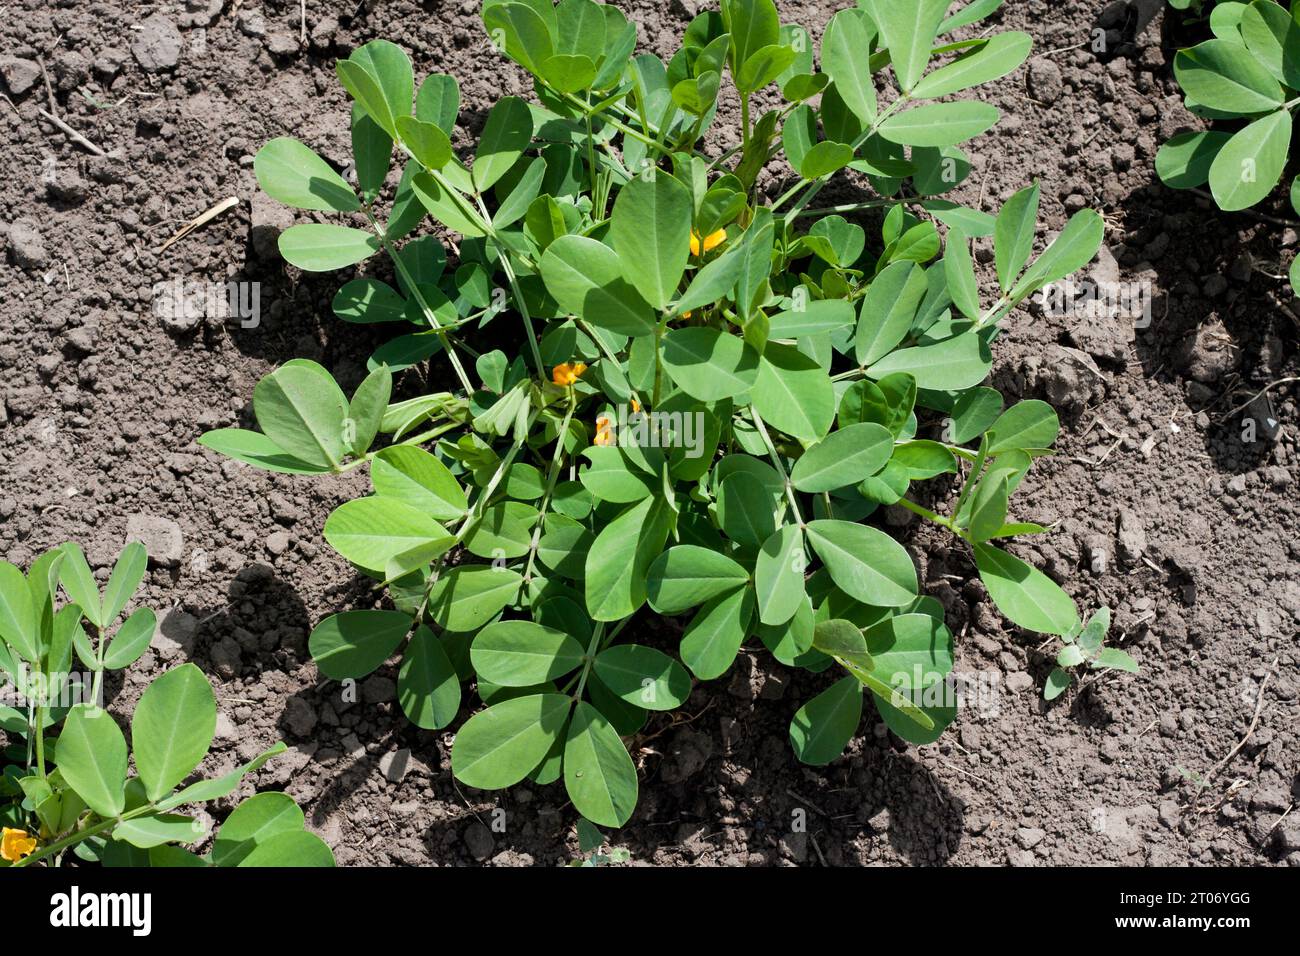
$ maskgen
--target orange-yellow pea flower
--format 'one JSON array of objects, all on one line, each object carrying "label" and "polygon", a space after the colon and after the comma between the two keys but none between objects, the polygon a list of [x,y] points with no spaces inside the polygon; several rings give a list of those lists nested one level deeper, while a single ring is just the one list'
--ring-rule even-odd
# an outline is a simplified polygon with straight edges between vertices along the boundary
[{"label": "orange-yellow pea flower", "polygon": [[572,386],[587,369],[587,365],[581,361],[572,363],[562,363],[553,367],[552,380],[555,385],[563,387]]},{"label": "orange-yellow pea flower", "polygon": [[12,863],[18,862],[35,851],[37,844],[37,840],[29,835],[25,830],[15,829],[5,827],[0,838],[0,857]]},{"label": "orange-yellow pea flower", "polygon": [[691,254],[697,256],[710,251],[726,240],[727,236],[725,229],[718,229],[701,240],[698,234],[692,229],[690,237],[690,248]]},{"label": "orange-yellow pea flower", "polygon": [[641,406],[639,402],[636,398],[631,398],[631,406],[634,413],[641,413]]},{"label": "orange-yellow pea flower", "polygon": [[596,433],[594,439],[594,444],[600,446],[606,446],[613,445],[615,441],[611,419],[606,415],[599,415],[596,420]]}]

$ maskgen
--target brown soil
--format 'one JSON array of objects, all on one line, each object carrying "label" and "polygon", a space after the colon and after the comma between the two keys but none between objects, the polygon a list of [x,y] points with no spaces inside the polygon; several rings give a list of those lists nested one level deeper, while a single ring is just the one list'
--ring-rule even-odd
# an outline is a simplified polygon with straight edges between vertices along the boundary
[{"label": "brown soil", "polygon": [[[905,747],[870,713],[845,757],[822,769],[799,766],[785,739],[791,713],[827,679],[784,670],[755,645],[726,678],[699,688],[675,719],[652,722],[632,748],[643,769],[641,806],[615,839],[636,861],[666,864],[1300,864],[1300,814],[1278,820],[1296,803],[1300,597],[1298,393],[1286,383],[1244,412],[1236,408],[1270,382],[1298,374],[1296,309],[1284,279],[1297,231],[1162,188],[1151,169],[1157,143],[1193,120],[1182,108],[1168,68],[1175,38],[1160,16],[1135,37],[1136,11],[1121,3],[1015,0],[994,22],[1035,36],[1035,58],[985,93],[1005,114],[993,132],[969,145],[975,169],[954,198],[989,210],[1035,177],[1042,182],[1043,238],[1084,203],[1106,213],[1108,251],[1090,268],[1099,279],[1149,282],[1155,300],[1150,328],[1021,311],[998,344],[995,382],[1012,397],[1043,396],[1062,409],[1063,442],[1018,496],[1017,515],[1059,526],[1019,552],[1059,579],[1083,607],[1112,606],[1122,646],[1141,661],[1140,676],[1108,675],[1045,706],[1046,648],[997,618],[964,552],[935,532],[903,529],[931,590],[947,607],[961,670],[997,673],[996,712],[966,711],[937,745]],[[153,650],[109,691],[124,710],[159,670],[192,658],[214,678],[224,716],[208,770],[224,770],[282,736],[293,750],[258,776],[256,787],[288,789],[344,864],[553,864],[575,856],[574,813],[558,787],[480,793],[456,785],[447,766],[452,732],[419,732],[399,715],[391,670],[363,681],[355,704],[319,676],[305,649],[310,626],[327,614],[372,600],[319,534],[330,509],[363,491],[365,479],[268,476],[208,454],[193,443],[202,430],[247,420],[253,384],[278,363],[297,356],[321,360],[350,388],[376,340],[332,317],[328,301],[341,278],[304,276],[265,254],[284,215],[255,197],[251,155],[270,136],[293,135],[346,166],[348,106],[332,72],[336,57],[377,36],[411,50],[418,72],[449,71],[463,84],[462,126],[475,133],[494,98],[530,88],[488,49],[473,2],[308,2],[304,44],[297,1],[144,3],[13,0],[0,6],[0,70],[13,106],[0,104],[6,184],[0,206],[0,556],[20,564],[68,537],[82,542],[102,575],[134,519],[159,535],[145,600],[167,613]],[[217,320],[177,333],[152,312],[156,282],[260,281],[262,317],[257,329]],[[696,0],[624,3],[649,50],[669,54]],[[10,59],[44,60],[60,117],[113,156],[97,158],[37,113],[50,108],[44,82]],[[162,252],[157,247],[181,225],[230,195],[241,205]],[[833,7],[820,2],[782,7],[819,35]],[[1219,767],[1259,714],[1258,726],[1235,758]],[[1257,419],[1254,441],[1243,441],[1245,414]],[[1107,50],[1090,46],[1100,20]],[[1260,210],[1286,218],[1281,200]]]}]

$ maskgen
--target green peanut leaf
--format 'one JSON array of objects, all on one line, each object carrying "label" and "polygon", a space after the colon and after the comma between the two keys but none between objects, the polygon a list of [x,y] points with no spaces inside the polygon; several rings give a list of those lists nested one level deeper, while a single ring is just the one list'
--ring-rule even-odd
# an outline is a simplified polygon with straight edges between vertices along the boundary
[{"label": "green peanut leaf", "polygon": [[951,15],[945,18],[938,29],[938,35],[942,36],[959,28],[979,21],[987,17],[1001,7],[1005,0],[971,0]]},{"label": "green peanut leaf", "polygon": [[638,787],[636,769],[626,748],[609,722],[601,713],[585,701],[578,701],[565,743],[563,764],[565,787],[576,809],[588,820],[601,826],[620,827],[630,819],[637,803]]},{"label": "green peanut leaf", "polygon": [[1069,686],[1072,680],[1070,673],[1057,665],[1050,671],[1044,687],[1044,699],[1050,701],[1060,696]]},{"label": "green peanut leaf", "polygon": [[225,428],[207,432],[198,439],[199,444],[225,455],[272,472],[295,474],[324,474],[334,470],[327,464],[312,464],[288,454],[265,435],[259,432],[235,428]]},{"label": "green peanut leaf", "polygon": [[106,818],[118,816],[125,806],[125,787],[128,757],[127,745],[121,730],[107,711],[81,704],[74,707],[65,719],[58,743],[58,758],[59,770],[68,786],[97,814]]},{"label": "green peanut leaf", "polygon": [[512,620],[498,622],[485,628],[475,637],[470,653],[476,673],[482,678],[504,687],[525,687],[540,684],[560,677],[582,664],[585,652],[581,644],[564,632],[529,621]]},{"label": "green peanut leaf", "polygon": [[653,494],[657,486],[654,478],[639,469],[632,467],[624,453],[616,446],[593,446],[583,450],[582,455],[590,461],[592,465],[579,471],[579,481],[597,499],[618,504],[629,504],[646,499]]},{"label": "green peanut leaf", "polygon": [[796,756],[801,762],[815,766],[826,765],[841,755],[860,725],[863,705],[862,685],[856,677],[848,676],[839,680],[829,688],[799,708],[791,722],[789,736]]},{"label": "green peanut leaf", "polygon": [[540,75],[542,66],[555,53],[554,42],[555,30],[550,29],[549,19],[553,24],[554,18],[550,4],[543,6],[517,2],[492,3],[483,6],[482,19],[495,47],[536,75]]},{"label": "green peanut leaf", "polygon": [[1015,624],[1037,632],[1061,635],[1071,633],[1078,625],[1077,611],[1072,600],[1042,572],[1009,554],[987,543],[975,544],[976,564],[986,588],[998,609]]},{"label": "green peanut leaf", "polygon": [[526,102],[518,97],[508,96],[497,101],[489,112],[480,140],[471,172],[476,189],[481,192],[487,189],[504,175],[517,161],[531,142],[534,130],[532,114]]},{"label": "green peanut leaf", "polygon": [[467,785],[481,789],[501,789],[519,783],[543,760],[556,741],[561,738],[569,721],[572,699],[565,695],[545,693],[504,700],[489,707],[470,718],[456,735],[451,754],[452,769],[456,778]]},{"label": "green peanut leaf", "polygon": [[855,340],[855,355],[859,365],[871,365],[888,355],[908,334],[917,311],[928,288],[925,270],[912,261],[896,261],[887,266],[872,282],[861,302]]},{"label": "green peanut leaf", "polygon": [[85,557],[79,545],[73,542],[66,542],[62,547],[64,558],[59,570],[60,582],[73,603],[79,606],[87,619],[99,629],[103,629],[108,623],[104,619],[99,590]]},{"label": "green peanut leaf", "polygon": [[161,813],[189,803],[203,803],[227,796],[235,790],[247,775],[259,769],[272,758],[287,750],[287,746],[282,742],[277,743],[246,764],[219,778],[198,781],[173,795],[159,802],[156,807]]},{"label": "green peanut leaf", "polygon": [[255,850],[279,834],[304,830],[305,822],[304,813],[288,795],[278,792],[265,792],[254,795],[239,805],[222,824],[215,838],[211,854],[213,864],[217,866],[237,866]]},{"label": "green peanut leaf", "polygon": [[692,326],[673,329],[663,338],[662,353],[663,366],[675,384],[692,397],[708,403],[746,393],[754,386],[759,374],[759,354],[740,337],[713,328]]},{"label": "green peanut leaf", "polygon": [[1300,24],[1279,4],[1265,0],[1256,0],[1242,11],[1239,26],[1240,33],[1247,47],[1261,65],[1276,79],[1292,89],[1300,87]]},{"label": "green peanut leaf", "polygon": [[771,83],[790,66],[795,62],[796,54],[795,49],[783,44],[777,43],[768,45],[754,51],[745,61],[736,79],[737,90],[744,93],[751,93],[761,89]]},{"label": "green peanut leaf", "polygon": [[990,471],[980,482],[978,489],[971,500],[970,509],[969,532],[973,541],[982,542],[999,535],[1004,526],[1008,507],[1009,483],[1008,474]]},{"label": "green peanut leaf", "polygon": [[371,477],[376,493],[382,498],[395,500],[424,512],[428,516],[441,521],[455,520],[463,515],[469,507],[465,493],[447,467],[433,455],[415,446],[396,445],[382,450],[371,461]]},{"label": "green peanut leaf", "polygon": [[995,264],[1000,287],[1004,292],[1011,288],[1023,270],[1032,252],[1040,194],[1039,183],[1016,192],[1003,206],[998,215],[995,228]]},{"label": "green peanut leaf", "polygon": [[353,265],[366,259],[380,249],[380,242],[374,234],[364,230],[331,224],[305,223],[292,226],[279,235],[278,246],[284,260],[308,272],[327,272]]},{"label": "green peanut leaf", "polygon": [[755,590],[759,619],[762,624],[773,626],[785,624],[795,615],[806,598],[804,575],[806,561],[803,549],[803,534],[798,525],[790,524],[780,528],[764,541],[758,555],[755,570]]},{"label": "green peanut leaf", "polygon": [[867,376],[878,380],[890,375],[905,373],[913,377],[918,388],[937,390],[959,390],[969,388],[982,382],[988,375],[992,362],[990,351],[984,339],[974,332],[967,332],[934,344],[898,349],[867,369]]},{"label": "green peanut leaf", "polygon": [[197,767],[210,748],[216,726],[216,704],[214,694],[206,676],[194,664],[185,664],[157,678],[143,693],[132,717],[132,747],[137,770],[151,802],[160,800]]},{"label": "green peanut leaf", "polygon": [[873,423],[856,423],[832,432],[824,439],[810,447],[796,463],[791,473],[791,479],[797,490],[813,493],[831,491],[861,482],[881,469],[890,458],[894,447],[893,435],[881,425]]},{"label": "green peanut leaf", "polygon": [[562,235],[550,243],[542,257],[540,265],[542,277],[549,291],[566,311],[582,317],[594,325],[620,335],[635,336],[650,335],[654,330],[654,316],[650,305],[626,278],[626,268],[615,251],[595,239],[574,235]]},{"label": "green peanut leaf", "polygon": [[651,171],[649,179],[637,177],[623,187],[614,203],[609,232],[610,242],[622,263],[627,278],[652,307],[663,310],[674,297],[688,259],[693,202],[688,189],[672,175]]},{"label": "green peanut leaf", "polygon": [[828,140],[824,140],[813,145],[803,157],[798,168],[800,175],[807,179],[817,179],[828,176],[848,165],[854,159],[854,151],[851,145]]},{"label": "green peanut leaf", "polygon": [[430,591],[429,613],[432,619],[442,627],[453,632],[467,632],[476,630],[516,601],[523,578],[517,571],[506,568],[461,565],[444,574]]},{"label": "green peanut leaf", "polygon": [[324,526],[324,538],[340,555],[359,567],[383,573],[389,570],[390,562],[395,562],[395,569],[406,571],[427,563],[450,548],[456,539],[445,528],[421,511],[398,500],[379,496],[373,496],[346,502],[330,514]]},{"label": "green peanut leaf", "polygon": [[1108,668],[1120,670],[1130,673],[1137,673],[1139,669],[1135,660],[1125,652],[1116,648],[1102,648],[1090,664],[1095,668]]},{"label": "green peanut leaf", "polygon": [[955,60],[929,73],[918,82],[911,94],[916,98],[940,97],[997,79],[1014,71],[1027,59],[1032,45],[1032,36],[1022,32],[1007,32],[990,37],[987,42],[964,53]]},{"label": "green peanut leaf", "polygon": [[538,514],[534,506],[522,502],[508,501],[489,506],[464,540],[465,547],[472,554],[489,559],[522,557],[529,552],[533,530]]},{"label": "green peanut leaf", "polygon": [[934,147],[953,146],[979,135],[998,123],[1000,112],[995,106],[974,101],[959,101],[924,104],[892,115],[881,124],[877,133],[887,141],[911,146]]},{"label": "green peanut leaf", "polygon": [[348,407],[347,399],[327,371],[314,363],[297,361],[288,363],[262,379],[253,390],[253,406],[258,422],[266,436],[276,446],[295,458],[313,465],[336,469],[348,453],[345,424]]},{"label": "green peanut leaf", "polygon": [[821,68],[830,76],[843,102],[862,124],[869,125],[875,122],[877,111],[877,100],[868,55],[871,37],[859,12],[852,10],[841,10],[832,17],[823,36],[821,47]]},{"label": "green peanut leaf", "polygon": [[754,611],[755,601],[754,591],[749,588],[742,588],[710,600],[696,613],[683,635],[680,647],[680,658],[699,680],[711,680],[720,676],[729,669],[748,633]]},{"label": "green peanut leaf", "polygon": [[129,616],[113,636],[104,655],[104,666],[110,670],[121,670],[136,662],[149,647],[155,633],[156,625],[156,617],[153,609],[145,607],[137,610]]},{"label": "green peanut leaf", "polygon": [[408,615],[397,611],[359,610],[343,612],[324,619],[313,630],[309,639],[309,650],[319,670],[325,677],[338,680],[363,677],[371,673],[390,657],[409,632],[412,622]]},{"label": "green peanut leaf", "polygon": [[140,849],[149,849],[170,843],[195,843],[206,836],[206,828],[200,821],[188,816],[168,814],[152,814],[120,822],[112,831],[112,838]]},{"label": "green peanut leaf", "polygon": [[722,594],[733,591],[747,583],[750,576],[741,565],[726,555],[703,547],[682,544],[672,548],[657,557],[648,570],[647,587],[650,606],[660,613],[667,615],[679,614]]},{"label": "green peanut leaf", "polygon": [[1196,188],[1208,182],[1212,165],[1219,152],[1233,135],[1224,131],[1206,130],[1193,133],[1184,133],[1176,135],[1162,145],[1157,152],[1155,167],[1161,181],[1172,188],[1181,189]]},{"label": "green peanut leaf", "polygon": [[692,685],[689,674],[680,664],[659,650],[641,645],[629,644],[612,646],[600,652],[593,664],[594,672],[614,694],[623,700],[638,707],[655,711],[671,710],[683,705],[691,693]]},{"label": "green peanut leaf", "polygon": [[745,471],[727,475],[720,483],[717,498],[717,519],[723,530],[730,539],[746,547],[756,549],[776,531],[777,515],[773,507],[773,498],[761,480],[753,474]]},{"label": "green peanut leaf", "polygon": [[1095,210],[1085,209],[1074,214],[1056,238],[1025,272],[1010,293],[1011,300],[1018,301],[1029,294],[1078,270],[1095,256],[1102,242],[1105,226],[1102,218]]},{"label": "green peanut leaf", "polygon": [[294,830],[276,834],[254,849],[236,865],[243,867],[296,868],[312,867],[334,867],[333,854],[329,847],[320,837],[304,830]]},{"label": "green peanut leaf", "polygon": [[147,568],[147,550],[139,541],[132,541],[125,546],[117,558],[104,591],[102,604],[104,625],[108,625],[120,615],[140,585]]},{"label": "green peanut leaf", "polygon": [[254,159],[254,173],[263,191],[273,199],[299,209],[345,212],[357,211],[361,204],[350,185],[319,155],[296,139],[282,137],[273,139],[260,149]]},{"label": "green peanut leaf", "polygon": [[925,613],[903,613],[867,627],[863,632],[866,649],[875,665],[873,673],[890,685],[913,688],[925,687],[949,673],[953,666],[953,642],[951,633],[941,621]]},{"label": "green peanut leaf", "polygon": [[9,645],[30,663],[37,663],[40,658],[37,609],[26,578],[18,568],[8,562],[0,561],[0,640]]},{"label": "green peanut leaf", "polygon": [[1285,110],[1279,110],[1251,123],[1231,136],[1214,157],[1209,170],[1209,184],[1217,205],[1226,212],[1243,209],[1260,201],[1271,192],[1280,179],[1287,160],[1293,125],[1291,114]]},{"label": "green peanut leaf", "polygon": [[1046,403],[1038,400],[1031,399],[1018,402],[1001,414],[989,429],[989,439],[988,454],[996,454],[1010,450],[1042,449],[1049,448],[1055,442],[1059,429],[1059,419],[1053,408]]},{"label": "green peanut leaf", "polygon": [[732,37],[731,46],[734,58],[731,63],[734,73],[757,51],[767,46],[778,43],[780,39],[780,27],[778,13],[773,0],[726,0],[727,22]]},{"label": "green peanut leaf", "polygon": [[853,323],[856,318],[851,303],[842,299],[808,301],[803,308],[787,310],[771,316],[769,334],[771,339],[797,339],[801,337],[840,330]]},{"label": "green peanut leaf", "polygon": [[[413,69],[409,57],[398,45],[385,40],[373,40],[356,49],[344,63],[352,68],[345,71],[336,63],[336,69],[345,87],[372,117],[392,138],[397,139],[396,120],[411,114],[414,89]],[[364,72],[370,83],[358,83],[357,69]]]},{"label": "green peanut leaf", "polygon": [[396,119],[396,127],[403,143],[420,165],[429,170],[439,170],[451,160],[453,154],[448,134],[435,124],[423,121],[413,116],[404,116]]},{"label": "green peanut leaf", "polygon": [[1212,39],[1178,52],[1174,59],[1174,74],[1185,95],[1200,104],[1213,109],[1234,114],[1248,114],[1269,111],[1281,106],[1286,99],[1281,86],[1255,58],[1243,55],[1241,44],[1221,39]]},{"label": "green peanut leaf", "polygon": [[753,406],[766,422],[789,435],[807,442],[818,441],[828,433],[835,417],[836,403],[833,383],[818,362],[791,346],[769,343],[759,363],[758,372],[751,395]]},{"label": "green peanut leaf", "polygon": [[429,74],[421,84],[415,98],[414,115],[422,121],[435,124],[445,133],[450,136],[456,124],[460,102],[460,93],[458,81],[452,76],[445,74]]},{"label": "green peanut leaf", "polygon": [[460,680],[439,638],[422,624],[416,631],[404,655],[398,678],[398,701],[403,711],[411,722],[424,729],[437,729],[447,726],[454,720],[459,709],[461,698]]},{"label": "green peanut leaf", "polygon": [[806,529],[809,542],[824,564],[831,578],[839,589],[863,603],[884,607],[905,606],[915,600],[917,589],[916,570],[908,553],[897,541],[878,529],[841,520],[825,519],[809,522]]},{"label": "green peanut leaf", "polygon": [[650,564],[660,554],[669,530],[667,509],[659,499],[649,498],[628,508],[600,531],[587,554],[585,592],[588,611],[594,620],[615,621],[631,615],[646,601],[647,574]]},{"label": "green peanut leaf", "polygon": [[948,290],[955,306],[967,319],[978,320],[981,314],[978,285],[970,255],[967,236],[958,228],[950,227],[943,261],[944,273],[948,286]]},{"label": "green peanut leaf", "polygon": [[392,157],[393,140],[370,116],[359,104],[353,104],[350,121],[351,141],[358,184],[366,200],[373,203],[386,179]]},{"label": "green peanut leaf", "polygon": [[[889,50],[892,66],[900,88],[906,93],[911,93],[924,72],[930,56],[933,43],[949,4],[949,0],[918,0],[906,3],[892,3],[887,2],[873,2],[870,7],[871,14],[880,28],[884,46]],[[857,55],[864,56],[867,50],[863,49]]]}]

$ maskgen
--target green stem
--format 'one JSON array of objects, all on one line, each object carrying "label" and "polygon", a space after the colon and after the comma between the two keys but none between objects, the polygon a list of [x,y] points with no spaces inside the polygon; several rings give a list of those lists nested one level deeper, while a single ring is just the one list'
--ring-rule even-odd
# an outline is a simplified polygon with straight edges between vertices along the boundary
[{"label": "green stem", "polygon": [[[829,175],[812,180],[802,180],[775,201],[771,207],[773,213],[804,187],[810,187],[791,210],[784,217],[785,221],[792,221],[800,216],[801,212],[829,180]],[[899,107],[910,100],[908,94],[904,94],[879,113],[869,127],[855,139],[851,145],[855,152]]]},{"label": "green stem", "polygon": [[753,421],[767,449],[772,462],[782,478],[786,495],[796,521],[801,528],[806,526],[801,514],[790,477],[760,416],[756,409],[750,404],[749,411]]},{"label": "green stem", "polygon": [[35,734],[35,749],[38,772],[42,780],[47,778],[45,758],[44,733],[46,714],[46,704],[44,700],[36,707]]},{"label": "green stem", "polygon": [[513,253],[505,243],[501,242],[491,221],[491,217],[480,195],[476,195],[475,199],[479,208],[485,230],[490,238],[496,241],[501,251],[501,262],[514,297],[516,306],[521,316],[532,356],[539,375],[545,373],[536,335],[528,309],[517,280],[511,259]]},{"label": "green stem", "polygon": [[667,318],[665,317],[657,324],[655,334],[655,374],[652,407],[657,408],[661,398],[663,372],[662,353],[662,341],[667,325]]},{"label": "green stem", "polygon": [[557,437],[556,446],[548,473],[547,484],[532,531],[529,554],[524,577],[525,587],[530,581],[534,568],[544,522],[562,466],[565,440],[577,404],[575,390],[571,385],[568,389],[569,397],[569,406]]},{"label": "green stem", "polygon": [[573,696],[575,701],[581,700],[581,696],[598,650],[598,646],[604,634],[605,622],[597,622],[584,659],[584,667],[576,690]]},{"label": "green stem", "polygon": [[384,231],[370,211],[366,209],[366,215],[382,246],[419,305],[426,320],[438,335],[453,367],[467,395],[474,391],[467,374],[453,346],[452,339],[442,327],[437,317],[404,264]]}]

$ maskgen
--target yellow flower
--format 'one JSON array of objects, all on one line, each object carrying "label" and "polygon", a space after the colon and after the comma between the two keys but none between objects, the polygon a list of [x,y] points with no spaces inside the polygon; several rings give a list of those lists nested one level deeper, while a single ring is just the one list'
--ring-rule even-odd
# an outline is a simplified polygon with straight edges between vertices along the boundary
[{"label": "yellow flower", "polygon": [[631,406],[634,413],[641,413],[641,406],[639,402],[636,398],[631,398]]},{"label": "yellow flower", "polygon": [[37,840],[29,835],[25,830],[15,829],[4,827],[0,842],[0,857],[12,863],[18,862],[35,851],[37,844]]},{"label": "yellow flower", "polygon": [[588,365],[579,361],[572,363],[562,363],[553,367],[552,380],[555,385],[563,387],[572,386],[586,370]]},{"label": "yellow flower", "polygon": [[615,437],[613,431],[613,423],[609,416],[602,414],[596,418],[596,434],[594,440],[594,444],[600,446],[608,446],[615,444]]},{"label": "yellow flower", "polygon": [[727,236],[725,229],[718,229],[706,237],[701,241],[698,234],[693,229],[690,236],[690,248],[691,254],[697,256],[710,251],[726,240]]}]

